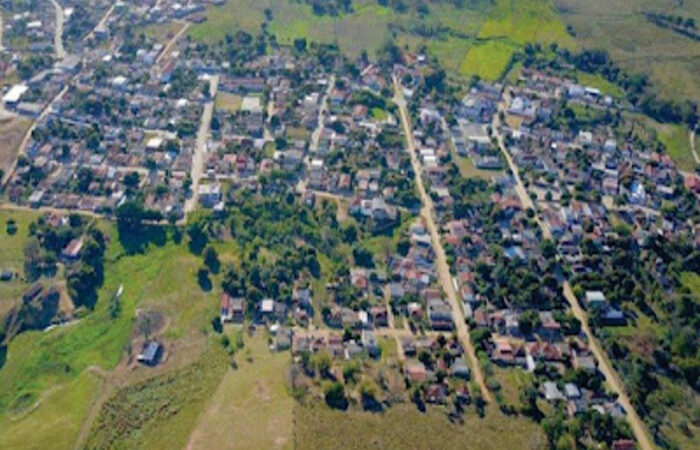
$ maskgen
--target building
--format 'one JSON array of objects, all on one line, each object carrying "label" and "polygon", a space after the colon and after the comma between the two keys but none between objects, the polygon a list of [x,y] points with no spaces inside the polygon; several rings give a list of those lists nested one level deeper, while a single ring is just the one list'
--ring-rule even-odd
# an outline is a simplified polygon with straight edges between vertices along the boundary
[{"label": "building", "polygon": [[161,357],[163,348],[161,344],[155,341],[151,341],[144,344],[144,348],[142,353],[138,355],[137,359],[141,363],[149,366],[153,366],[157,365]]}]

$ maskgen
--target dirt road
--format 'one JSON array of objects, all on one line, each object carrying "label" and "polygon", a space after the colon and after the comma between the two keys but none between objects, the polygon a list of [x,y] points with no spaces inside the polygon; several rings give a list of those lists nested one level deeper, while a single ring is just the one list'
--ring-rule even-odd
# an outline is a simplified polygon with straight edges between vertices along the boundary
[{"label": "dirt road", "polygon": [[433,201],[426,191],[422,179],[422,170],[416,152],[412,129],[405,101],[403,97],[402,88],[394,76],[395,97],[394,102],[399,106],[401,119],[406,137],[407,145],[413,169],[415,173],[415,179],[422,202],[421,215],[425,222],[430,234],[436,256],[436,266],[440,282],[446,294],[451,307],[457,334],[460,341],[466,352],[471,364],[475,381],[479,384],[483,397],[487,402],[491,402],[491,394],[487,387],[473,346],[470,339],[469,332],[462,309],[452,282],[452,278],[446,256],[438,229],[433,217]]},{"label": "dirt road", "polygon": [[207,144],[210,133],[210,127],[214,109],[214,100],[218,86],[219,76],[215,75],[210,78],[210,97],[206,103],[203,111],[199,129],[197,135],[191,170],[192,188],[192,194],[185,204],[185,216],[195,208],[197,203],[200,179],[202,175],[204,167],[204,157],[207,152]]},{"label": "dirt road", "polygon": [[53,5],[55,9],[56,17],[56,21],[54,33],[54,43],[55,53],[58,60],[63,60],[66,54],[63,43],[63,27],[65,19],[64,12],[62,7],[57,0],[50,0]]},{"label": "dirt road", "polygon": [[[588,339],[589,346],[598,362],[598,368],[605,378],[608,385],[618,396],[618,401],[626,411],[628,420],[639,444],[644,450],[650,450],[654,448],[646,426],[640,418],[633,406],[616,371],[589,327],[587,314],[581,307],[568,281],[564,280],[563,285],[563,294],[570,305],[573,314],[582,323],[582,328]],[[493,131],[496,137],[501,151],[506,159],[516,181],[516,191],[520,199],[521,204],[526,208],[532,208],[535,213],[536,221],[541,229],[544,238],[551,239],[552,235],[549,229],[541,220],[532,200],[529,196],[519,174],[519,170],[506,147],[504,138],[500,131],[500,120],[497,113],[493,120]],[[500,104],[499,110],[504,111],[504,105]]]}]

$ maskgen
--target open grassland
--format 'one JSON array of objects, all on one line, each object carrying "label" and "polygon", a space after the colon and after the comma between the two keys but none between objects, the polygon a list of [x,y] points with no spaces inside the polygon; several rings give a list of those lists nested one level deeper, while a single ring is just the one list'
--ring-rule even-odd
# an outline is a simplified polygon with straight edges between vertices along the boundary
[{"label": "open grassland", "polygon": [[414,405],[406,404],[396,405],[381,414],[351,410],[344,412],[329,409],[324,405],[307,405],[295,404],[295,444],[300,448],[349,449],[357,448],[410,449],[467,449],[538,449],[546,447],[546,438],[535,422],[515,416],[506,417],[499,412],[491,411],[482,420],[472,411],[465,416],[463,425],[450,423],[444,412],[430,406],[425,413],[418,411]]},{"label": "open grassland", "polygon": [[458,8],[448,2],[429,4],[429,15],[419,15],[412,6],[405,13],[399,13],[372,0],[354,0],[352,12],[335,17],[315,15],[310,6],[302,2],[266,0],[228,0],[225,5],[208,7],[207,21],[190,27],[189,35],[197,41],[212,44],[240,30],[255,34],[259,32],[265,19],[265,9],[273,14],[267,28],[276,36],[278,42],[284,45],[291,45],[296,38],[304,38],[310,41],[337,45],[349,56],[356,57],[365,51],[371,55],[387,42],[393,40],[399,44],[417,50],[424,46],[448,69],[457,73],[468,48],[482,25],[490,6],[488,1],[477,1],[467,7]]},{"label": "open grassland", "polygon": [[571,48],[575,46],[574,42],[553,6],[548,0],[496,0],[494,6],[479,33],[479,38],[486,39],[501,38],[520,45],[531,43],[549,44],[556,43],[564,47]]},{"label": "open grassland", "polygon": [[31,121],[23,117],[4,117],[0,119],[0,170],[3,174],[7,174],[11,168],[13,163],[17,157],[20,145],[27,131],[31,125]]},{"label": "open grassland", "polygon": [[[128,254],[119,242],[111,224],[100,223],[110,238],[105,265],[105,279],[95,310],[83,318],[69,325],[46,331],[27,331],[18,336],[9,344],[7,359],[0,373],[0,433],[7,442],[16,442],[36,420],[41,420],[48,433],[65,433],[65,442],[71,441],[72,448],[85,415],[82,409],[64,417],[72,423],[69,427],[61,421],[49,420],[56,403],[63,396],[75,396],[77,404],[87,407],[99,390],[94,382],[86,389],[86,372],[111,373],[130,347],[135,336],[134,321],[137,310],[157,311],[164,316],[164,331],[159,338],[166,346],[165,360],[154,373],[159,373],[186,365],[199,358],[205,346],[209,315],[216,307],[213,294],[202,291],[196,281],[196,273],[201,261],[190,253],[185,243],[177,244],[167,238],[162,230],[151,234],[152,241],[143,253]],[[130,370],[117,381],[127,384],[146,375],[147,369]],[[119,312],[115,315],[110,312],[109,303],[121,284],[124,292],[119,300]],[[41,447],[39,440],[42,436],[37,435],[37,441],[27,438],[26,445]],[[24,218],[17,235],[25,235],[28,219]],[[42,399],[37,407],[28,409],[26,413],[18,415],[38,400]],[[15,249],[14,253],[21,259],[21,250]],[[11,423],[5,420],[14,417]]]},{"label": "open grassland", "polygon": [[509,66],[514,52],[516,48],[513,44],[503,41],[494,40],[476,44],[470,48],[460,67],[460,73],[467,76],[478,76],[485,80],[492,81],[500,79]]},{"label": "open grassland", "polygon": [[187,446],[188,449],[271,448],[291,448],[293,443],[292,438],[293,424],[292,420],[293,400],[287,390],[286,376],[289,362],[289,352],[273,353],[268,349],[267,340],[262,332],[258,332],[251,338],[246,338],[245,347],[236,355],[237,369],[227,369],[222,381],[207,403]]},{"label": "open grassland", "polygon": [[611,96],[619,99],[625,97],[625,93],[622,88],[612,83],[600,75],[578,71],[576,74],[577,81],[583,85],[596,88],[600,90],[602,94]]},{"label": "open grassland", "polygon": [[88,372],[84,372],[74,380],[66,384],[58,386],[45,392],[38,399],[31,395],[25,399],[19,409],[9,414],[0,416],[0,447],[9,449],[34,448],[72,449],[81,426],[87,415],[89,409],[101,384],[100,378],[95,374]]},{"label": "open grassland", "polygon": [[654,132],[658,140],[664,147],[667,153],[677,165],[679,169],[687,171],[693,171],[697,166],[690,145],[689,131],[687,127],[683,125],[673,124],[662,124],[646,116],[638,115],[634,115],[634,119],[638,121],[646,127]]},{"label": "open grassland", "polygon": [[142,448],[147,449],[182,448],[195,424],[203,406],[213,393],[227,367],[224,350],[216,343],[212,342],[209,350],[196,362],[181,368],[132,385],[120,390],[103,405],[97,418],[93,424],[86,444],[87,448]]},{"label": "open grassland", "polygon": [[673,98],[688,98],[700,100],[700,80],[697,76],[700,71],[700,42],[690,39],[671,30],[658,27],[644,17],[643,12],[652,12],[690,17],[700,20],[700,2],[668,0],[556,0],[556,4],[566,24],[572,28],[577,42],[588,48],[600,48],[608,50],[616,62],[629,71],[648,74],[654,87],[663,95]]},{"label": "open grassland", "polygon": [[[19,301],[22,293],[28,286],[21,278],[23,277],[23,267],[24,261],[23,250],[29,234],[29,224],[39,215],[31,212],[17,212],[0,210],[0,270],[8,269],[18,274],[20,278],[16,278],[8,282],[0,282],[0,318],[4,317],[8,310]],[[10,235],[7,230],[7,224],[9,220],[13,220],[17,227],[16,231]]]}]

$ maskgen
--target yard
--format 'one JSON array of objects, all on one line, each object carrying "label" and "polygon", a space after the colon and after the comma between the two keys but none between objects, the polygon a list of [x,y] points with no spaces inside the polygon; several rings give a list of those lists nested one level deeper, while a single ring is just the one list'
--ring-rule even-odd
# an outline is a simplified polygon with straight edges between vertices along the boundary
[{"label": "yard", "polygon": [[505,41],[495,40],[475,44],[470,48],[460,66],[460,73],[467,76],[477,76],[489,81],[495,81],[500,79],[510,64],[513,54],[517,47]]}]

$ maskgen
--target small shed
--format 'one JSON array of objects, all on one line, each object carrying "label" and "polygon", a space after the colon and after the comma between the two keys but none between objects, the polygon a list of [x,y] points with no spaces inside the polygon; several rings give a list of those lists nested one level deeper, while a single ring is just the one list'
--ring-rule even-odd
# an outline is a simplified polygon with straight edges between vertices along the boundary
[{"label": "small shed", "polygon": [[163,348],[161,344],[156,341],[150,341],[145,344],[144,348],[142,353],[138,355],[138,361],[143,364],[150,366],[154,366],[157,365],[161,357]]}]

